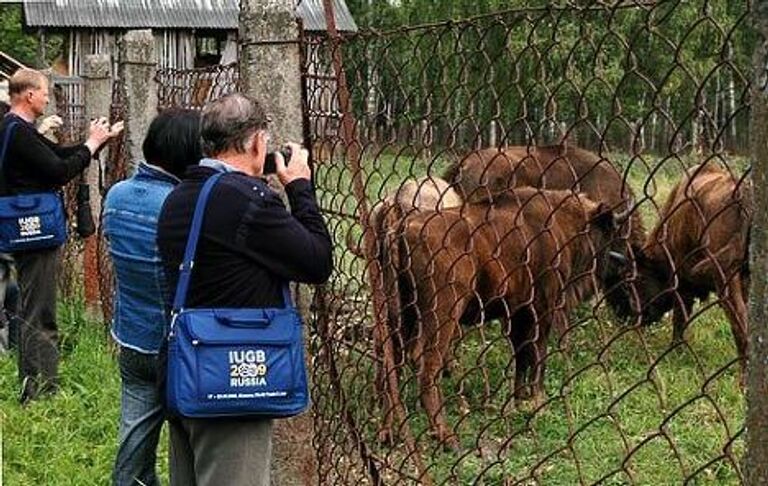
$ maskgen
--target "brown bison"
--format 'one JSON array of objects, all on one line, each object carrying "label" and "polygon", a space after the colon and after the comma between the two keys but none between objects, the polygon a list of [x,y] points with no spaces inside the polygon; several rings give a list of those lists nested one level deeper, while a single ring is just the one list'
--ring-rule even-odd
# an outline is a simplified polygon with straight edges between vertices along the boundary
[{"label": "brown bison", "polygon": [[[385,223],[385,219],[396,219],[415,210],[437,210],[459,206],[462,202],[460,195],[444,179],[434,176],[424,176],[417,179],[409,179],[405,181],[392,193],[388,195],[381,201],[374,205],[369,214],[369,226],[376,233],[377,243],[381,247]],[[352,233],[347,234],[347,246],[357,256],[364,257],[364,253],[358,243],[354,241]]]},{"label": "brown bison", "polygon": [[544,399],[543,383],[547,340],[551,328],[566,320],[573,302],[569,297],[582,281],[600,275],[619,223],[606,205],[595,203],[581,193],[522,188],[496,195],[492,200],[476,200],[456,208],[412,213],[386,223],[383,252],[385,289],[389,295],[387,318],[399,356],[408,358],[416,367],[421,399],[436,438],[448,447],[458,448],[458,440],[446,423],[440,379],[452,355],[452,349],[460,334],[460,326],[500,318],[515,355],[515,400]]},{"label": "brown bison", "polygon": [[[594,201],[604,203],[616,212],[630,210],[635,197],[620,173],[610,161],[584,149],[564,144],[549,146],[512,146],[505,148],[487,148],[470,153],[449,168],[444,175],[445,179],[455,186],[464,200],[486,199],[509,189],[519,187],[532,187],[556,190],[571,190],[584,193]],[[639,214],[632,214],[623,230],[633,248],[639,249],[645,241],[645,231]]]},{"label": "brown bison", "polygon": [[[704,299],[712,292],[716,293],[731,326],[736,346],[743,363],[747,350],[747,294],[749,281],[748,262],[748,244],[752,207],[751,185],[743,179],[738,179],[712,161],[690,169],[672,191],[661,212],[659,221],[636,258],[636,270],[624,275],[624,283],[618,284],[625,296],[616,302],[620,314],[637,319],[645,325],[659,321],[667,311],[673,310],[673,339],[681,342],[695,299]],[[625,259],[613,252],[613,257],[621,262]]]}]

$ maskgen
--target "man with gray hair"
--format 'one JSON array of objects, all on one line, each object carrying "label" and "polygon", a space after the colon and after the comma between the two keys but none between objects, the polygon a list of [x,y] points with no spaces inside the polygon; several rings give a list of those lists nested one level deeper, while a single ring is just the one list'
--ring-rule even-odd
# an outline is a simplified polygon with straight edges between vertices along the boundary
[{"label": "man with gray hair", "polygon": [[[168,277],[170,295],[175,290],[197,198],[206,180],[217,173],[225,173],[210,194],[200,234],[191,281],[186,302],[188,308],[263,308],[284,306],[282,289],[285,282],[290,281],[318,284],[328,280],[332,269],[332,251],[330,235],[320,214],[312,185],[307,150],[294,143],[288,144],[292,154],[288,162],[278,152],[275,156],[276,174],[285,189],[292,210],[289,214],[278,195],[270,189],[263,175],[269,137],[268,118],[259,103],[241,94],[232,94],[210,103],[203,109],[201,134],[205,158],[196,166],[189,169],[186,178],[168,195],[160,215],[157,241]],[[171,421],[170,475],[172,485],[249,485],[268,486],[271,455],[271,420],[254,418],[216,419],[191,419],[182,417]]]}]

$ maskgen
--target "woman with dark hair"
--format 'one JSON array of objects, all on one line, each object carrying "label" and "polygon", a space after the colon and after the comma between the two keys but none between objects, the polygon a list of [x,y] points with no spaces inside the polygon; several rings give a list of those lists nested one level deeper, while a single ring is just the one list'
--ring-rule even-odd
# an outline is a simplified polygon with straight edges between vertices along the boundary
[{"label": "woman with dark hair", "polygon": [[202,157],[199,113],[191,110],[172,109],[162,112],[151,123],[143,144],[144,161],[140,163],[132,177],[115,185],[109,190],[104,205],[103,222],[116,277],[116,290],[112,334],[119,347],[119,362],[122,385],[119,444],[113,475],[114,485],[159,485],[155,470],[156,450],[164,417],[163,398],[157,385],[158,354],[166,333],[166,282],[156,241],[158,215],[166,197],[178,182],[188,166],[197,164]]}]

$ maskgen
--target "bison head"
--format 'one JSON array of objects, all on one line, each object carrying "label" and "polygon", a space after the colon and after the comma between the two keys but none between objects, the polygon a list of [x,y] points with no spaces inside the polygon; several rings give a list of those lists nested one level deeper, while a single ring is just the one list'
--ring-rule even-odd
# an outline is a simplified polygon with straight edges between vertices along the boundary
[{"label": "bison head", "polygon": [[669,276],[666,271],[647,258],[642,249],[630,247],[629,252],[609,251],[609,262],[605,276],[605,284],[606,300],[619,319],[626,323],[648,325],[658,322],[674,306],[674,297],[669,285]]},{"label": "bison head", "polygon": [[[599,252],[597,274],[608,305],[621,321],[646,325],[659,321],[666,312],[672,308],[673,298],[668,290],[669,277],[662,269],[647,258],[641,248],[636,245],[631,237],[626,235],[626,225],[632,216],[633,206],[630,202],[624,211],[616,213],[597,212],[592,219],[592,227],[602,231],[603,238],[601,247],[604,251]],[[595,244],[598,240],[593,233],[592,239]]]}]

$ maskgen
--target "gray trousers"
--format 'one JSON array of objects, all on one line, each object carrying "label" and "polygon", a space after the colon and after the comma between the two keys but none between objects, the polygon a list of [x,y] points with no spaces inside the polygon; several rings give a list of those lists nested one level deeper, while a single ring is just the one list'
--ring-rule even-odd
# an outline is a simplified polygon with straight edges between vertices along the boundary
[{"label": "gray trousers", "polygon": [[213,420],[197,419],[174,419],[169,421],[170,441],[170,486],[270,486],[270,467],[272,451],[272,420],[217,419]]},{"label": "gray trousers", "polygon": [[20,291],[20,318],[18,350],[19,366],[19,375],[23,386],[22,401],[33,399],[43,393],[55,392],[58,386],[58,365],[59,361],[58,338],[58,329],[56,321],[56,303],[59,249],[50,249],[15,254]]}]

